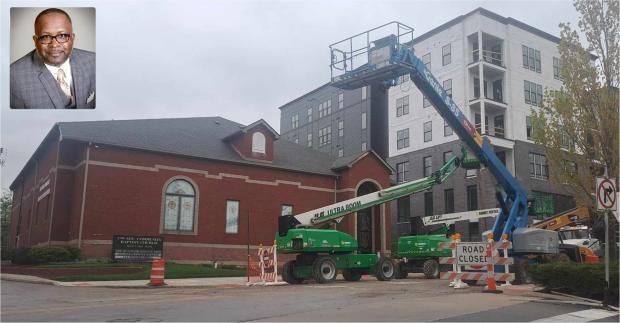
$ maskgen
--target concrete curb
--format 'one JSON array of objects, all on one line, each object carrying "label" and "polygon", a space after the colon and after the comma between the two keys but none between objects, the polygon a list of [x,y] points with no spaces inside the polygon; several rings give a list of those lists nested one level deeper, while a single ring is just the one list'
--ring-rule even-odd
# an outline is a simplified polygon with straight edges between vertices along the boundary
[{"label": "concrete curb", "polygon": [[1,275],[0,273],[0,278],[1,280],[21,282],[39,284],[53,285],[57,285],[56,281],[43,278],[35,276],[24,275],[12,274],[8,274],[2,273]]},{"label": "concrete curb", "polygon": [[9,274],[0,274],[0,279],[8,281],[12,281],[30,283],[51,285],[65,287],[96,287],[119,288],[180,288],[184,287],[195,288],[209,287],[222,288],[246,287],[247,282],[245,277],[232,277],[200,278],[170,279],[165,280],[166,285],[162,286],[148,286],[149,280],[104,281],[91,281],[61,282],[29,275]]}]

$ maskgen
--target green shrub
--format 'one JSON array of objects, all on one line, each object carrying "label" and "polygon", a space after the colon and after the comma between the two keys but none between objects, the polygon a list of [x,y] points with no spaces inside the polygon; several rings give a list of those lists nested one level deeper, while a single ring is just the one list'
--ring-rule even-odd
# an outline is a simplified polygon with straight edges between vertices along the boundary
[{"label": "green shrub", "polygon": [[65,247],[70,254],[71,256],[71,260],[79,260],[81,257],[81,250],[78,248],[70,246],[65,246]]},{"label": "green shrub", "polygon": [[30,264],[29,250],[31,250],[28,248],[17,248],[19,249],[14,249],[13,252],[12,258],[11,260],[13,264]]},{"label": "green shrub", "polygon": [[71,253],[67,249],[67,248],[55,246],[50,246],[46,247],[40,247],[30,248],[29,255],[34,264],[37,264],[53,262],[62,262],[69,261],[73,260]]},{"label": "green shrub", "polygon": [[14,256],[14,249],[12,249],[7,247],[3,247],[0,251],[1,255],[1,260],[12,260]]},{"label": "green shrub", "polygon": [[[554,290],[588,298],[602,300],[604,295],[605,279],[605,269],[604,264],[581,264],[569,262],[554,262],[542,264],[534,265],[529,268],[529,272],[534,282],[541,285],[550,290]],[[618,262],[610,263],[610,286],[611,302],[618,303]]]},{"label": "green shrub", "polygon": [[19,249],[14,249],[12,257],[12,261],[14,264],[27,265],[35,265],[53,262],[69,262],[79,260],[81,253],[80,249],[74,247],[58,246],[47,246],[43,247],[38,247]]}]

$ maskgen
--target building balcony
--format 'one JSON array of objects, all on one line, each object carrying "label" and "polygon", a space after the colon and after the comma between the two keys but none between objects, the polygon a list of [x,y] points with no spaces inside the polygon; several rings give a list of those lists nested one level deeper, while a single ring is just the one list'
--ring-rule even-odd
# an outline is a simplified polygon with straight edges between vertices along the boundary
[{"label": "building balcony", "polygon": [[505,69],[505,66],[503,61],[501,52],[496,52],[488,50],[482,50],[482,58],[480,55],[480,50],[476,49],[472,51],[472,60],[468,63],[471,64],[481,62],[489,63],[502,68]]},{"label": "building balcony", "polygon": [[481,102],[484,101],[485,109],[488,109],[492,111],[498,111],[496,112],[503,111],[507,109],[508,109],[508,104],[502,101],[501,98],[491,98],[487,97],[483,98],[475,97],[471,99],[470,98],[469,103],[470,107],[480,109]]}]

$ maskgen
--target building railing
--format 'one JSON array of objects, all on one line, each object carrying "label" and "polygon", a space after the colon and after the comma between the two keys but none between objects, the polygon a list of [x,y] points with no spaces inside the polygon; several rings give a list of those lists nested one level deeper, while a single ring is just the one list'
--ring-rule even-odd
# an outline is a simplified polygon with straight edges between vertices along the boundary
[{"label": "building railing", "polygon": [[[482,50],[482,60],[489,63],[502,67],[504,67],[502,57],[502,53],[500,52],[496,52],[488,50]],[[472,63],[481,61],[480,60],[480,56],[479,52],[481,50],[477,49],[472,51],[473,59]]]},{"label": "building railing", "polygon": [[[505,128],[503,127],[493,127],[493,134],[489,133],[489,127],[488,123],[486,124],[485,125],[485,132],[488,136],[489,135],[499,138],[505,138]],[[476,130],[480,133],[481,133],[481,124],[479,123],[478,122],[475,126]]]},{"label": "building railing", "polygon": [[[502,100],[504,99],[500,97],[498,98],[494,98],[486,96],[483,98],[489,100],[506,105],[507,103]],[[469,100],[470,102],[475,101],[481,98],[479,97],[481,96],[474,96],[473,98]]]}]

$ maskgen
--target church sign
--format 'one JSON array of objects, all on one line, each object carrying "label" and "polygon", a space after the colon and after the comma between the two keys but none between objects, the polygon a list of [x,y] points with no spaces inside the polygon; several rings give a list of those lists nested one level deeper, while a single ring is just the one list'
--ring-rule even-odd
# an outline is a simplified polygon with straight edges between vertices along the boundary
[{"label": "church sign", "polygon": [[112,250],[112,261],[129,262],[149,262],[155,259],[163,258],[163,238],[154,236],[138,236],[116,235],[113,237]]}]

